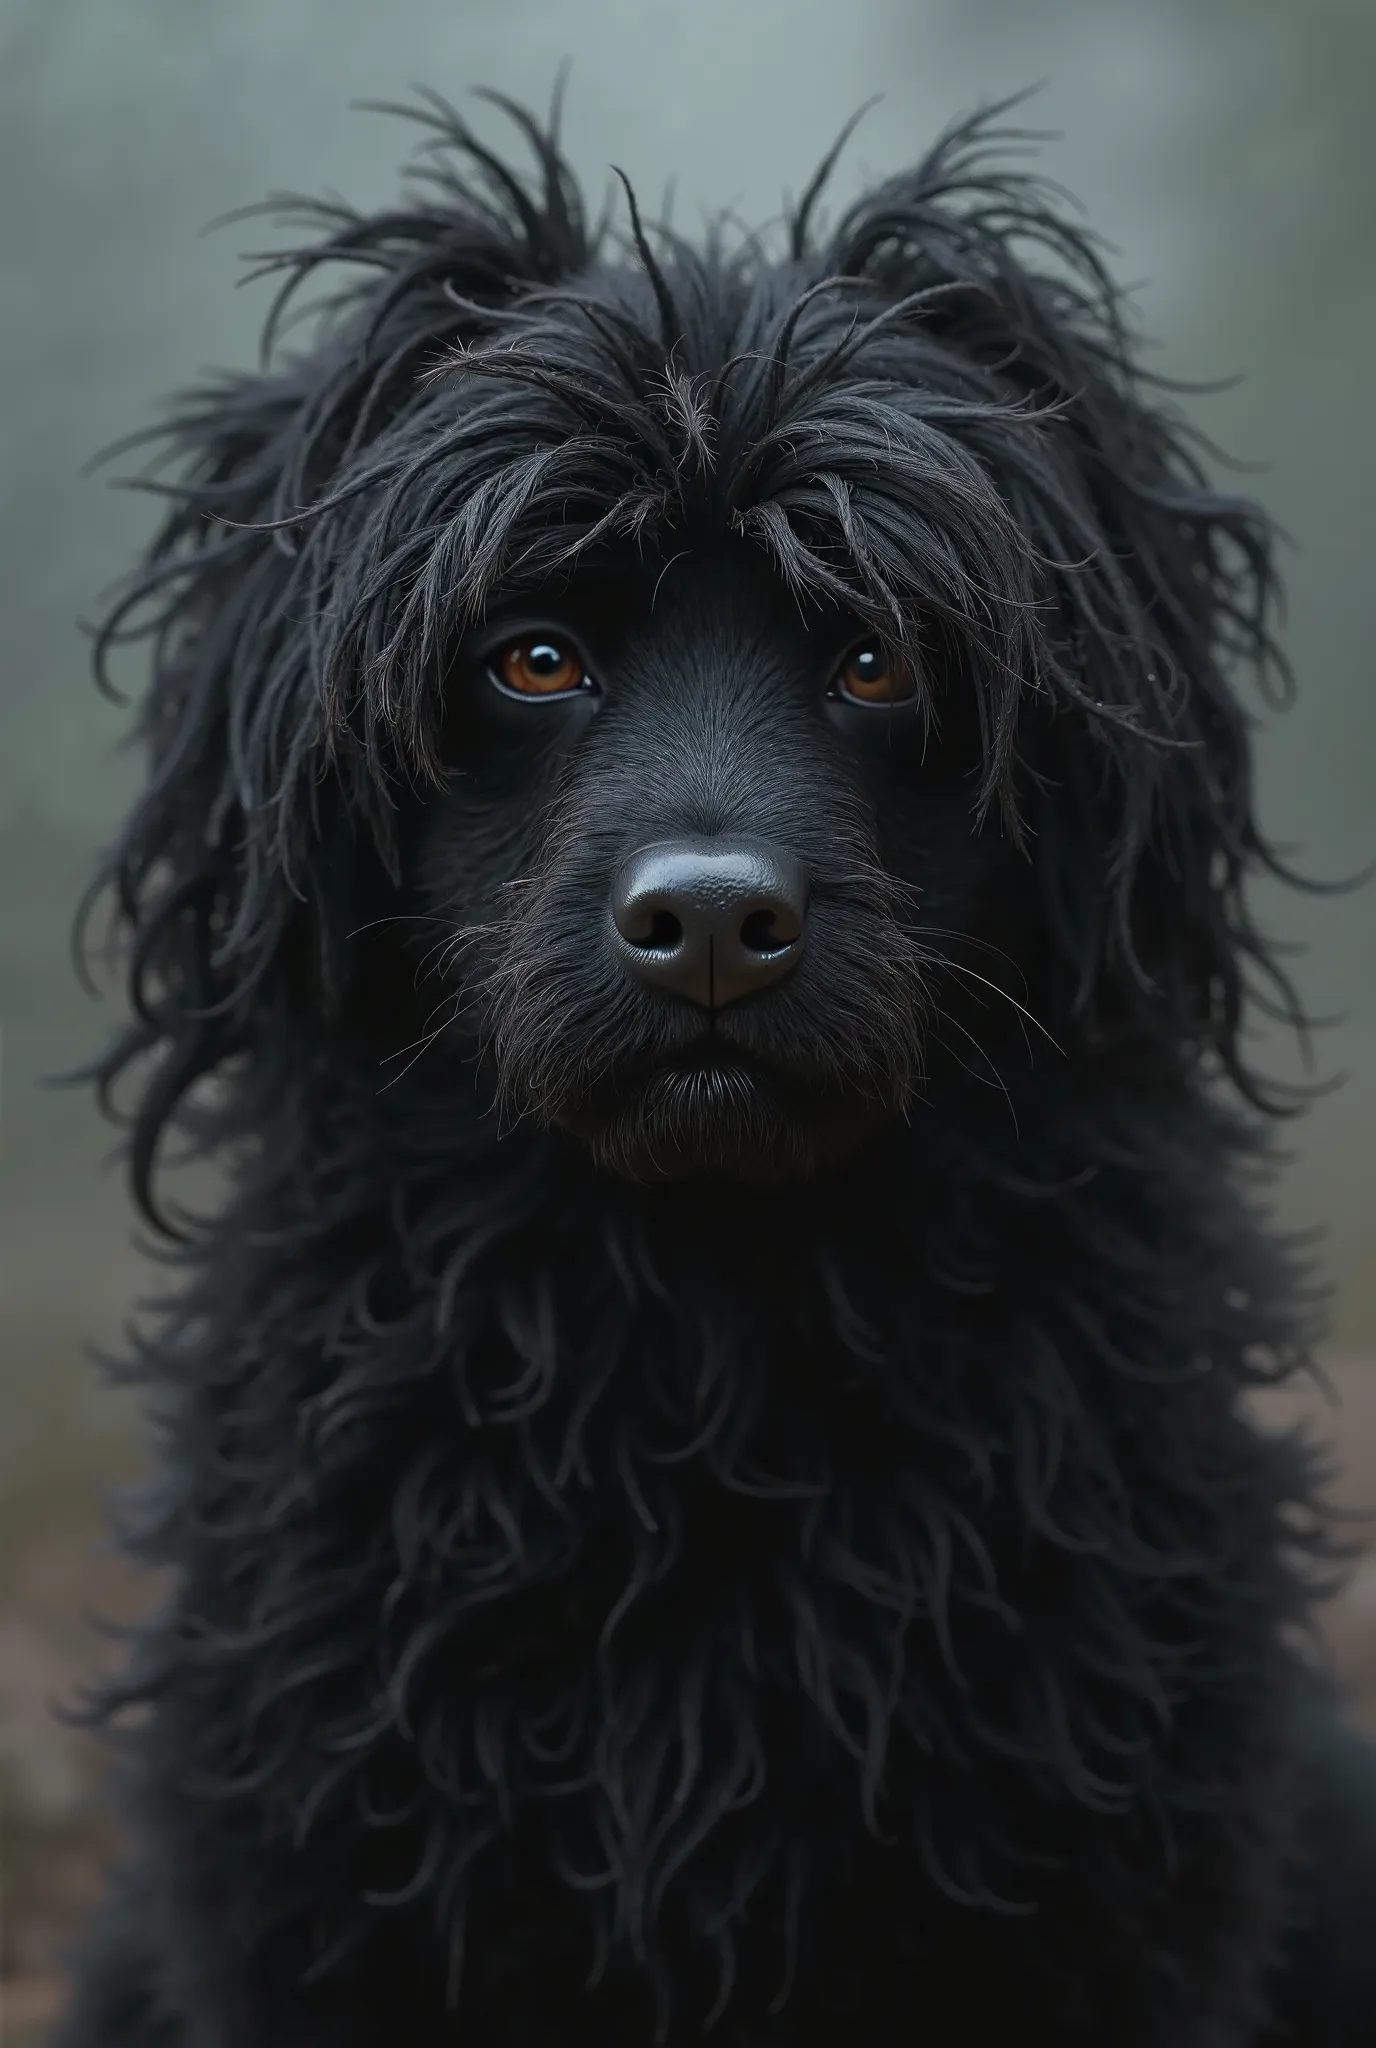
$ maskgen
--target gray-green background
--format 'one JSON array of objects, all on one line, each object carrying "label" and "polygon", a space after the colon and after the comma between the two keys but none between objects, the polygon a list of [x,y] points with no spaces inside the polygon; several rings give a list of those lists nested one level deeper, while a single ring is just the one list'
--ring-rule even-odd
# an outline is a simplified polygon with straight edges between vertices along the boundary
[{"label": "gray-green background", "polygon": [[[1254,482],[1292,535],[1290,637],[1301,701],[1262,737],[1265,812],[1274,833],[1320,875],[1351,871],[1375,854],[1376,723],[1369,684],[1372,586],[1376,578],[1376,428],[1370,376],[1376,291],[1376,6],[1361,0],[533,0],[0,0],[0,1010],[5,1026],[0,1128],[0,1532],[120,1459],[124,1418],[95,1388],[81,1346],[114,1333],[137,1285],[121,1191],[101,1162],[108,1140],[86,1098],[40,1091],[37,1078],[90,1052],[111,1019],[80,994],[65,959],[65,928],[87,863],[125,801],[131,768],[116,752],[123,719],[89,688],[76,621],[129,558],[150,517],[147,504],[81,474],[93,450],[148,418],[159,395],[205,366],[247,361],[264,295],[235,289],[236,251],[262,242],[261,225],[202,235],[204,223],[275,188],[333,189],[364,205],[386,198],[409,136],[399,124],[347,106],[424,80],[455,97],[485,81],[543,106],[560,58],[573,57],[566,140],[595,195],[615,160],[651,198],[675,175],[681,225],[702,205],[765,215],[802,182],[843,118],[876,89],[886,95],[846,155],[835,196],[915,155],[945,120],[981,100],[1042,80],[1027,119],[1054,131],[1045,166],[1085,199],[1139,297],[1162,366],[1191,378],[1243,377],[1194,409],[1223,445],[1261,466]],[[1306,946],[1298,971],[1313,1007],[1347,1019],[1319,1040],[1321,1070],[1351,1077],[1296,1129],[1283,1210],[1298,1225],[1322,1226],[1339,1346],[1353,1352],[1376,1344],[1374,899],[1372,893],[1329,900],[1267,899],[1268,921]]]}]

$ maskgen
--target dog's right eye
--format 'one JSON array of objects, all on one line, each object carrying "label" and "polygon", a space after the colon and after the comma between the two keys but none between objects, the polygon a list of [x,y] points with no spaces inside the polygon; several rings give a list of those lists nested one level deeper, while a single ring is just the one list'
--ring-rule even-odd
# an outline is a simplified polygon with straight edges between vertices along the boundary
[{"label": "dog's right eye", "polygon": [[832,685],[832,694],[854,703],[889,706],[912,699],[916,694],[916,683],[909,668],[888,653],[878,640],[868,640],[855,647],[839,666]]},{"label": "dog's right eye", "polygon": [[589,680],[582,660],[574,650],[550,635],[537,633],[511,643],[500,651],[491,664],[492,674],[501,687],[513,694],[525,697],[549,697],[566,695],[587,687]]}]

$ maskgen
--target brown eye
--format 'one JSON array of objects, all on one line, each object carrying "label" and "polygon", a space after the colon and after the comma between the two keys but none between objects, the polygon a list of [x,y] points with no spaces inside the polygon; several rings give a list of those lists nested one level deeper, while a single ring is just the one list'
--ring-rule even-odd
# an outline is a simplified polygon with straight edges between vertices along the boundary
[{"label": "brown eye", "polygon": [[863,642],[846,656],[837,673],[835,687],[839,695],[850,700],[867,704],[893,704],[912,698],[917,690],[911,670],[888,653],[878,640]]},{"label": "brown eye", "polygon": [[581,688],[587,679],[583,663],[574,652],[553,638],[542,635],[532,635],[503,649],[495,663],[496,674],[504,686],[514,693],[527,696],[552,696],[570,693]]}]

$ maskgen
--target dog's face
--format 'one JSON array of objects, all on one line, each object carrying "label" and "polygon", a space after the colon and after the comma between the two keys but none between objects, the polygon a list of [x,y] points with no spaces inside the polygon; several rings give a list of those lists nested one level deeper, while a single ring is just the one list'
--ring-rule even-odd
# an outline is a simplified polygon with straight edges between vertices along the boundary
[{"label": "dog's face", "polygon": [[767,1181],[806,1173],[914,1104],[950,1014],[969,941],[1009,959],[983,932],[1003,928],[999,897],[1017,893],[1012,861],[997,826],[978,827],[979,727],[958,678],[924,674],[838,606],[801,608],[756,550],[718,545],[656,560],[612,559],[552,592],[497,606],[449,664],[443,734],[446,786],[422,811],[416,878],[455,1040],[484,1044],[509,1105],[578,1134],[606,1164],[641,1178],[714,1173]]}]

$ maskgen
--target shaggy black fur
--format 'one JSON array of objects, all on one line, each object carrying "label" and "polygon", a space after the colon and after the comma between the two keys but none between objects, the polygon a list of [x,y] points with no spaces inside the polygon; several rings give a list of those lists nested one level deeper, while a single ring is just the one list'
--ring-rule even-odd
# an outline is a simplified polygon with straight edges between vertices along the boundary
[{"label": "shaggy black fur", "polygon": [[[134,1022],[103,1076],[137,1075],[132,1175],[151,1214],[159,1142],[174,1123],[231,1169],[223,1209],[185,1227],[184,1278],[128,1370],[148,1390],[161,1464],[130,1541],[171,1587],[106,1705],[125,1725],[130,1857],[79,1983],[65,2048],[561,2048],[577,2043],[823,2043],[1231,2048],[1263,2039],[1274,1996],[1309,2045],[1376,2040],[1360,1894],[1376,1895],[1370,1763],[1337,1743],[1294,1650],[1322,1537],[1306,1454],[1251,1427],[1243,1398],[1304,1361],[1296,1276],[1254,1216],[1266,1103],[1241,1054],[1245,971],[1271,969],[1242,892],[1261,863],[1236,666],[1277,682],[1269,529],[1253,507],[1217,492],[1140,372],[1095,247],[977,121],[818,233],[813,185],[775,248],[756,240],[591,233],[553,139],[514,107],[539,169],[524,182],[437,103],[427,185],[386,215],[310,208],[320,239],[285,258],[285,300],[327,263],[359,267],[306,348],[194,396],[168,431],[181,474],[152,556],[101,641],[152,631],[151,778],[106,875],[132,943]],[[770,992],[709,1014],[625,977],[608,934],[610,877],[635,847],[683,834],[764,837],[804,864],[811,892],[802,962]],[[502,689],[501,651],[534,628],[577,652],[587,685],[538,701]],[[915,691],[889,708],[849,700],[834,678],[857,638],[877,644]]]}]

